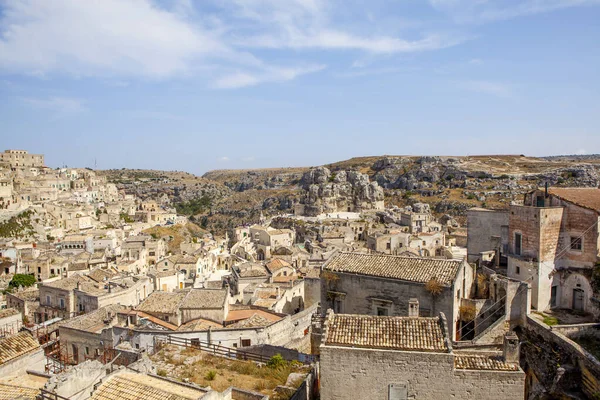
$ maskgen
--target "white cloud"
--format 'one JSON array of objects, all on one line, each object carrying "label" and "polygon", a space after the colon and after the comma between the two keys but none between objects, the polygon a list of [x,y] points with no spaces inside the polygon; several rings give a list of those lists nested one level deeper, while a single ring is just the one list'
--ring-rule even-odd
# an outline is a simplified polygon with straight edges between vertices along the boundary
[{"label": "white cloud", "polygon": [[251,156],[247,156],[249,157],[243,157],[241,160],[245,162],[251,162],[255,161],[255,157]]},{"label": "white cloud", "polygon": [[226,162],[230,160],[230,158],[226,156],[222,156],[224,157],[221,157],[217,160],[221,162]]},{"label": "white cloud", "polygon": [[161,78],[189,72],[194,58],[227,53],[228,49],[209,33],[183,19],[176,14],[158,8],[148,0],[127,1],[119,0],[85,1],[54,0],[50,1],[28,0],[8,1],[0,24],[3,28],[0,43],[0,67],[10,70],[22,70],[35,74],[46,74],[56,72],[65,72],[77,75],[128,75]]},{"label": "white cloud", "polygon": [[458,22],[469,23],[482,23],[500,20],[504,20],[524,16],[545,13],[572,7],[597,5],[600,4],[600,0],[429,0],[429,3],[438,10],[450,13]]},{"label": "white cloud", "polygon": [[283,82],[292,80],[302,75],[313,73],[323,70],[327,66],[321,65],[296,68],[269,68],[255,73],[249,72],[235,72],[221,76],[214,82],[214,87],[220,89],[232,89],[253,86],[264,83],[275,82]]},{"label": "white cloud", "polygon": [[[250,34],[233,35],[233,43],[239,46],[246,47],[285,49],[355,50],[378,54],[403,53],[441,49],[461,43],[466,38],[437,34],[427,34],[416,40],[409,40],[394,36],[382,34],[359,34],[351,32],[344,25],[332,22],[331,14],[337,5],[327,0],[233,0],[233,14],[250,26]],[[365,13],[366,18],[372,26],[375,18],[372,13]]]},{"label": "white cloud", "polygon": [[[14,0],[4,2],[0,20],[0,71],[45,77],[59,74],[77,77],[100,77],[122,82],[138,79],[200,78],[209,81],[209,85],[218,88],[237,88],[271,82],[283,82],[324,69],[320,62],[296,59],[315,55],[301,50],[334,50],[355,51],[367,56],[437,50],[461,43],[464,38],[427,32],[408,39],[375,27],[378,16],[364,7],[363,19],[356,25],[354,20],[338,21],[339,3],[334,0],[207,0],[199,3],[189,0],[174,0],[165,3],[158,0],[104,0],[100,1],[44,0]],[[264,48],[282,51],[290,49],[297,50],[292,57],[272,57],[286,62],[275,66],[252,53]]]},{"label": "white cloud", "polygon": [[27,104],[35,108],[51,111],[57,114],[55,116],[63,116],[71,114],[75,114],[83,112],[87,110],[84,104],[84,101],[80,99],[64,97],[50,97],[48,98],[23,98],[23,101]]},{"label": "white cloud", "polygon": [[512,86],[504,83],[490,81],[476,80],[471,80],[465,81],[456,82],[457,86],[462,89],[475,92],[480,93],[497,96],[498,97],[509,97],[513,95],[513,90]]}]

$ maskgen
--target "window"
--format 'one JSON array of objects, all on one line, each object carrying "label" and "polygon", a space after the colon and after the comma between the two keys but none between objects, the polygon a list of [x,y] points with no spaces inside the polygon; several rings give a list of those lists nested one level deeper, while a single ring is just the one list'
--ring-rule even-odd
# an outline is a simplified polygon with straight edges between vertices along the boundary
[{"label": "window", "polygon": [[51,299],[49,295],[47,295],[46,298],[46,305],[51,305]]},{"label": "window", "polygon": [[426,241],[422,241],[422,245],[425,246],[426,246]]},{"label": "window", "polygon": [[86,346],[85,349],[85,354],[88,355],[90,354],[89,347]]},{"label": "window", "polygon": [[516,272],[514,272],[518,275],[520,275],[520,266],[516,266]]},{"label": "window", "polygon": [[65,307],[65,300],[61,298],[60,301],[60,308],[64,309]]},{"label": "window", "polygon": [[388,308],[382,307],[377,307],[377,315],[380,316],[387,316],[389,315],[389,311]]},{"label": "window", "polygon": [[514,244],[515,254],[517,255],[521,255],[522,249],[522,234],[520,233],[515,233],[514,238]]},{"label": "window", "polygon": [[169,317],[167,316],[165,316],[165,321],[168,322],[169,322]]},{"label": "window", "polygon": [[241,342],[241,346],[243,347],[247,347],[251,345],[251,340],[249,339],[242,339]]},{"label": "window", "polygon": [[387,243],[386,244],[386,249],[389,249],[387,250],[391,249],[391,243],[389,242]]},{"label": "window", "polygon": [[551,291],[551,298],[550,303],[551,307],[556,307],[557,305],[557,286],[552,286]]},{"label": "window", "polygon": [[580,251],[582,251],[582,238],[580,237],[571,237],[570,241],[571,243],[571,250]]}]

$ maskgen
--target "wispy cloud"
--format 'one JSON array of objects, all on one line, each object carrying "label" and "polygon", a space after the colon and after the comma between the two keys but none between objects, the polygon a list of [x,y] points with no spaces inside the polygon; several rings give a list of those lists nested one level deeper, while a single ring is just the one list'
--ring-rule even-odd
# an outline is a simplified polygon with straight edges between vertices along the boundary
[{"label": "wispy cloud", "polygon": [[218,161],[223,162],[227,162],[231,159],[230,158],[226,156],[221,156],[223,157],[218,158]]},{"label": "wispy cloud", "polygon": [[81,99],[65,97],[51,97],[47,98],[23,98],[22,100],[27,104],[35,108],[51,111],[55,113],[55,116],[65,116],[80,113],[86,111],[85,102]]},{"label": "wispy cloud", "polygon": [[[16,0],[4,3],[0,21],[0,70],[43,77],[56,74],[80,77],[99,76],[126,83],[133,79],[202,78],[215,88],[237,88],[271,82],[283,82],[323,70],[322,62],[315,62],[312,50],[327,51],[353,51],[366,56],[431,51],[456,45],[466,39],[437,32],[422,32],[407,39],[385,29],[375,29],[378,16],[365,9],[362,28],[357,28],[354,20],[342,21],[332,16],[340,5],[334,0],[208,0],[201,2],[182,0],[163,2],[156,0],[104,0],[100,1],[42,0]],[[273,49],[279,52],[295,49],[294,57],[272,57],[286,62],[275,64],[258,56],[258,49]]]},{"label": "wispy cloud", "polygon": [[253,156],[246,156],[248,157],[243,157],[241,160],[244,162],[251,162],[255,161],[255,157]]},{"label": "wispy cloud", "polygon": [[429,3],[436,9],[451,14],[457,22],[466,23],[483,23],[520,17],[530,15],[545,13],[573,7],[588,6],[596,5],[600,4],[600,0],[429,0]]},{"label": "wispy cloud", "polygon": [[238,71],[227,74],[221,76],[214,82],[213,87],[220,89],[232,89],[253,86],[263,83],[276,82],[283,82],[292,80],[302,75],[313,73],[323,70],[326,66],[322,65],[294,68],[268,68],[262,71],[256,72],[246,72]]},{"label": "wispy cloud", "polygon": [[512,85],[504,83],[491,81],[479,80],[469,80],[465,81],[461,81],[455,82],[456,86],[464,90],[500,97],[511,97],[514,93]]}]

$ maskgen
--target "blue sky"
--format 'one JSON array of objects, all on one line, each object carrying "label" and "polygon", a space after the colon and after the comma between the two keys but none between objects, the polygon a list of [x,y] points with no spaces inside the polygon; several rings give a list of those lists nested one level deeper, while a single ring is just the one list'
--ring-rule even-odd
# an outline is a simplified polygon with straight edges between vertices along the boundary
[{"label": "blue sky", "polygon": [[0,148],[21,148],[46,155],[47,165],[93,166],[96,159],[98,168],[154,168],[202,173],[212,169],[317,165],[362,155],[405,154],[423,155],[514,154],[535,155],[600,153],[600,0],[113,0],[91,1],[61,0],[0,0]]}]

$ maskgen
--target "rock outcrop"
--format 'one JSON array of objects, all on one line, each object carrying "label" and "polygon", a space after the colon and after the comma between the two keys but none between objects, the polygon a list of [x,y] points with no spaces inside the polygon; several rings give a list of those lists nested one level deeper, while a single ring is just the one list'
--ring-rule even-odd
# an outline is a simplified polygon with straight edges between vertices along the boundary
[{"label": "rock outcrop", "polygon": [[318,167],[311,169],[303,175],[300,183],[306,192],[303,202],[305,215],[312,216],[324,213],[341,212],[349,211],[358,212],[366,210],[383,208],[384,192],[377,182],[370,182],[368,176],[356,171],[342,171],[331,172],[327,167]]}]

